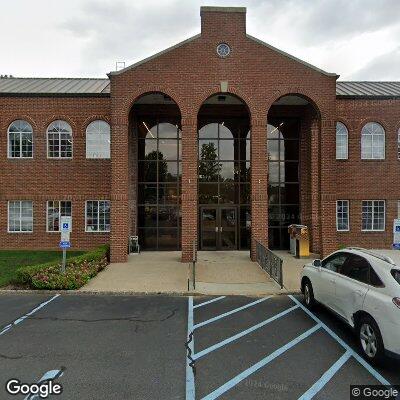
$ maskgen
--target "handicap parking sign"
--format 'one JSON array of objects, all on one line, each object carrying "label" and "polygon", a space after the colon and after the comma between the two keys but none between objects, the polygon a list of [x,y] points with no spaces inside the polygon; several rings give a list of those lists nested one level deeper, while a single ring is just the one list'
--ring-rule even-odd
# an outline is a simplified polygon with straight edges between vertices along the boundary
[{"label": "handicap parking sign", "polygon": [[63,249],[68,248],[72,247],[71,246],[71,243],[68,241],[60,241],[59,243],[59,247]]}]

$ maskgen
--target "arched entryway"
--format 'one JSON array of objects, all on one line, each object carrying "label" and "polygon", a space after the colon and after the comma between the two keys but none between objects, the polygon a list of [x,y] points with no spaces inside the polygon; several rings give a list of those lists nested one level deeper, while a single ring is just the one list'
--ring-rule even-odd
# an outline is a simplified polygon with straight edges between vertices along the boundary
[{"label": "arched entryway", "polygon": [[319,239],[317,234],[318,222],[312,217],[316,212],[315,196],[311,198],[312,186],[318,185],[317,171],[313,166],[318,161],[319,151],[312,146],[318,143],[319,127],[320,118],[318,109],[312,101],[304,96],[297,94],[289,94],[279,98],[273,103],[268,112],[267,139],[268,167],[268,243],[270,249],[289,249],[289,242],[288,225],[293,224],[306,224],[312,232],[313,248],[317,248]]},{"label": "arched entryway", "polygon": [[155,92],[146,94],[137,99],[133,105],[130,114],[130,144],[129,149],[131,153],[130,178],[130,196],[133,201],[130,212],[132,217],[131,232],[138,235],[142,250],[179,250],[181,246],[181,154],[181,116],[179,108],[173,99],[164,93]]},{"label": "arched entryway", "polygon": [[198,216],[198,246],[200,250],[245,250],[250,249],[251,234],[250,191],[250,149],[251,139],[249,111],[245,103],[236,96],[224,93],[211,96],[202,105],[198,114],[198,203],[199,209]]}]

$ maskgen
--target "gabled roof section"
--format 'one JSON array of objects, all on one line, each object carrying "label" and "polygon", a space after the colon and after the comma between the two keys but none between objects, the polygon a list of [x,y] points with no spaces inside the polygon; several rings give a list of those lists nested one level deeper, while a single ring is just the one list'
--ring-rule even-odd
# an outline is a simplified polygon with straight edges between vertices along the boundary
[{"label": "gabled roof section", "polygon": [[0,94],[15,95],[54,95],[52,96],[61,95],[88,96],[92,95],[103,96],[109,96],[110,92],[110,83],[108,79],[86,78],[26,78],[2,77],[0,80]]},{"label": "gabled roof section", "polygon": [[342,98],[400,98],[400,82],[392,81],[382,81],[378,82],[370,81],[338,81],[336,84],[336,93],[337,97]]},{"label": "gabled roof section", "polygon": [[107,74],[109,76],[119,75],[125,72],[135,68],[148,62],[160,56],[180,47],[197,39],[202,35],[198,34],[196,35],[191,37],[170,47],[159,52],[142,60],[135,63],[123,69],[117,71],[113,71]]},{"label": "gabled roof section", "polygon": [[298,58],[283,51],[263,41],[248,34],[246,34],[247,38],[254,41],[259,44],[266,47],[271,50],[276,52],[280,54],[309,68],[314,70],[315,71],[327,76],[334,76],[338,78],[340,76],[335,73],[330,73],[323,70]]}]

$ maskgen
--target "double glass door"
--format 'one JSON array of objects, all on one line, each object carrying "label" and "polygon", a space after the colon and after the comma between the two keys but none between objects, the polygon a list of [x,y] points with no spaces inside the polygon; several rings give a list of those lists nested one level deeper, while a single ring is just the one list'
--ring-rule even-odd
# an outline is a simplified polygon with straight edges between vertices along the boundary
[{"label": "double glass door", "polygon": [[200,207],[200,232],[201,230],[200,247],[201,250],[233,250],[237,249],[237,207],[213,206]]}]

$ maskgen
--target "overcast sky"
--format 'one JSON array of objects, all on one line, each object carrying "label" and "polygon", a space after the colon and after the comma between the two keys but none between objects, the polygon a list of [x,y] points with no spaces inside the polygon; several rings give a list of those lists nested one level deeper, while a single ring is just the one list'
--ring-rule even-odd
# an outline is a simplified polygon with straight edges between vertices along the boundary
[{"label": "overcast sky", "polygon": [[127,65],[142,59],[200,32],[200,20],[199,9],[201,5],[247,6],[247,32],[268,43],[329,72],[335,72],[341,75],[340,80],[400,80],[400,0],[230,0],[208,1],[186,0],[8,0],[2,2],[0,17],[0,74],[11,74],[15,76],[56,77],[105,77],[107,72],[114,70],[116,61],[125,61]]}]

